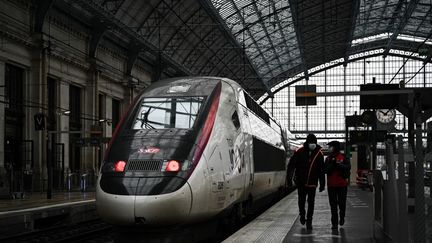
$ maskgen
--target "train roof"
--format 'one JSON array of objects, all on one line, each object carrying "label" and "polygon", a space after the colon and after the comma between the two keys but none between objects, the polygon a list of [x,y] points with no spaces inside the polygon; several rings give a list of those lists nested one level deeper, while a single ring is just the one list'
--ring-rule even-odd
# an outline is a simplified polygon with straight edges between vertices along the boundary
[{"label": "train roof", "polygon": [[179,78],[172,78],[163,80],[156,82],[145,89],[141,94],[141,96],[154,97],[161,97],[165,96],[169,97],[182,96],[206,96],[210,95],[214,88],[223,78],[211,77],[181,77]]}]

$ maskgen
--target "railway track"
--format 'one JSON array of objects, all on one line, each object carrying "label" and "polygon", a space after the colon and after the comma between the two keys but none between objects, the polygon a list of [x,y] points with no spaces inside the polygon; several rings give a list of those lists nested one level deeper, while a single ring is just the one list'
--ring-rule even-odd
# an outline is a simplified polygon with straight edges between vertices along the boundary
[{"label": "railway track", "polygon": [[100,220],[91,220],[72,225],[61,225],[34,231],[19,234],[5,237],[0,237],[0,242],[30,242],[34,243],[43,242],[54,242],[52,243],[61,242],[108,242],[112,241],[112,231],[111,233],[112,226],[103,222]]},{"label": "railway track", "polygon": [[[193,242],[220,242],[239,229],[250,222],[259,215],[276,203],[281,197],[256,210],[242,222],[238,224],[220,228],[217,225],[209,222],[209,227],[199,224],[205,228],[196,227],[186,229],[182,229],[177,232],[166,231],[162,234],[159,232],[158,234],[147,232],[141,228],[118,228],[106,223],[99,219],[90,220],[71,225],[63,224],[51,227],[9,236],[0,236],[0,242],[30,242],[34,243],[45,242],[78,242],[82,243],[87,242],[95,243],[118,242],[121,238],[121,242],[143,242],[142,239],[146,242],[176,242],[180,239],[184,242],[190,240]],[[198,239],[192,240],[194,237],[186,236],[189,235],[196,235],[198,228],[201,228],[198,231],[207,235],[204,240]],[[207,237],[213,235],[210,240]],[[287,194],[292,193],[291,189]],[[182,239],[181,234],[185,234]],[[212,234],[209,232],[215,230]],[[214,233],[218,236],[214,237]],[[170,232],[173,233],[170,237]],[[218,227],[218,229],[213,228]]]}]

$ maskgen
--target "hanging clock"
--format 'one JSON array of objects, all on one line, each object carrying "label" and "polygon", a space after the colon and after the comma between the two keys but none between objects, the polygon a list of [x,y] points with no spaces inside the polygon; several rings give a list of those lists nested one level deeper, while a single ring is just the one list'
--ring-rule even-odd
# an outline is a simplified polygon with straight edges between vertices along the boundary
[{"label": "hanging clock", "polygon": [[396,111],[393,109],[378,109],[380,110],[376,110],[376,117],[378,121],[384,124],[386,124],[390,123],[395,120],[396,116]]}]

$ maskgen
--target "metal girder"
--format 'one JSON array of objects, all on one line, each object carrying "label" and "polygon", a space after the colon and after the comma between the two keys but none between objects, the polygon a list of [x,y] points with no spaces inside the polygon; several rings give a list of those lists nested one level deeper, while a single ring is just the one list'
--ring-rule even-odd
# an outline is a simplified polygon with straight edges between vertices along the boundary
[{"label": "metal girder", "polygon": [[[199,41],[199,43],[205,44],[204,45],[205,47],[212,52],[213,55],[215,55],[214,51],[211,49],[200,35],[201,34],[196,33],[194,29],[191,27],[189,25],[171,6],[167,5],[167,6],[176,17],[189,29],[190,33],[194,35]],[[234,76],[235,74],[236,73],[232,71],[231,68],[226,65],[226,63],[224,63],[225,68],[230,71]],[[220,59],[218,56],[214,56],[215,58]],[[162,0],[165,4],[166,4],[164,0]]]},{"label": "metal girder", "polygon": [[422,20],[421,22],[418,26],[415,32],[416,35],[418,31],[423,25],[424,23],[428,18],[428,15],[431,15],[432,15],[431,12],[432,14],[432,3],[429,7],[429,9],[428,14],[425,15]]},{"label": "metal girder", "polygon": [[[184,26],[184,25],[176,29],[176,31],[174,33],[165,44],[162,49],[165,50],[171,42],[171,41],[175,39],[175,38],[181,31]],[[187,23],[198,13],[199,13],[200,9],[197,10],[186,19],[185,18],[184,22]],[[178,45],[181,46],[181,45],[182,44]]]},{"label": "metal girder", "polygon": [[[136,31],[138,32],[142,31],[141,30],[144,26],[151,18],[151,17],[155,12],[155,11],[159,6],[159,5],[163,2],[159,1],[156,6],[154,6],[150,14],[149,13],[146,17],[137,28]],[[149,37],[151,32],[152,34],[154,30],[148,31],[149,35],[148,33]],[[157,16],[158,18],[161,16]],[[159,20],[158,22],[160,22]]]},{"label": "metal girder", "polygon": [[[155,8],[153,8],[152,14],[156,15],[157,22],[155,27],[151,32],[150,30],[148,36],[152,36],[158,29],[160,35],[160,27],[163,21],[170,16],[168,12],[174,12],[173,9],[178,5],[182,4],[182,1],[176,1],[170,5],[163,0],[160,0]],[[144,22],[141,26],[142,29],[142,26],[147,22]],[[150,16],[146,19],[150,19],[151,14]]]},{"label": "metal girder", "polygon": [[[369,21],[371,10],[373,6],[374,2],[374,0],[371,0],[373,1],[369,3],[369,9],[368,9],[366,17],[362,27],[363,27],[362,36],[364,37],[366,34],[366,29],[369,23]],[[365,0],[364,2],[366,2]]]},{"label": "metal girder", "polygon": [[[387,56],[392,45],[395,40],[400,33],[405,27],[408,21],[415,9],[419,0],[411,0],[409,3],[408,7],[407,7],[402,20],[400,24],[399,24],[397,28],[393,33],[387,45],[383,54],[383,58]],[[395,20],[393,19],[392,18],[393,26]],[[399,1],[401,2],[403,0]],[[398,16],[393,16],[396,17]]]},{"label": "metal girder", "polygon": [[[285,35],[282,30],[283,29],[281,24],[281,20],[279,18],[276,7],[276,4],[274,0],[269,0],[270,3],[271,1],[272,8],[273,10],[276,23],[278,25],[279,29],[278,31],[279,31],[285,44],[286,48],[288,48],[288,45],[285,43],[288,43],[287,38],[286,40]],[[287,51],[289,57],[291,62],[291,55],[289,51]],[[279,11],[282,10],[282,9],[279,9]],[[285,7],[288,8],[290,7]],[[284,9],[286,8],[282,8]]]},{"label": "metal girder", "polygon": [[386,11],[388,6],[389,0],[385,0],[385,3],[383,7],[382,8],[381,14],[378,16],[382,16],[381,17],[378,22],[377,20],[376,23],[375,29],[378,29],[382,21],[383,21],[384,15]]},{"label": "metal girder", "polygon": [[132,69],[141,52],[143,51],[144,47],[139,43],[135,42],[131,42],[129,46],[128,53],[127,61],[126,66],[126,74],[127,76],[131,76]]},{"label": "metal girder", "polygon": [[[216,22],[221,31],[233,45],[234,46],[236,50],[244,50],[243,47],[231,32],[229,28],[227,27],[226,23],[219,14],[213,5],[210,1],[211,0],[199,0],[199,1],[201,5],[207,12]],[[266,89],[266,92],[271,92],[268,86],[264,81],[262,77],[257,70],[256,66],[253,64],[249,56],[243,51],[240,54],[246,62],[246,66],[249,66],[254,74],[256,75],[258,81],[261,82]]]},{"label": "metal girder", "polygon": [[391,29],[394,25],[396,18],[397,20],[398,15],[401,10],[403,5],[406,1],[407,0],[399,0],[395,9],[390,20],[389,24],[387,28],[387,31],[390,32],[390,27]]},{"label": "metal girder", "polygon": [[45,20],[45,18],[52,6],[54,2],[54,0],[33,0],[33,4],[37,6],[36,9],[35,13],[35,17],[34,32],[41,33],[43,29],[43,25]]},{"label": "metal girder", "polygon": [[354,0],[352,1],[351,12],[351,26],[349,31],[347,35],[345,55],[344,58],[344,62],[345,66],[348,60],[349,53],[351,49],[351,43],[353,39],[354,32],[356,25],[357,21],[357,17],[359,13],[360,7],[360,0]]},{"label": "metal girder", "polygon": [[[274,0],[270,0],[268,1],[272,3],[272,6],[273,12],[269,14],[264,15],[263,17],[269,18],[272,16],[274,16],[277,22],[278,23],[273,23],[276,24],[281,27],[280,23],[286,22],[290,22],[291,24],[291,21],[283,21],[279,20],[278,13],[285,10],[290,9],[290,8],[291,7],[287,6],[277,9],[276,8]],[[248,25],[234,33],[232,34],[235,36],[240,33],[244,31],[245,31],[245,29],[258,23],[262,19],[257,19],[257,20],[253,22],[249,22]],[[235,12],[233,13],[227,17],[225,18],[227,19],[236,14]],[[247,6],[243,6],[240,10],[244,9],[245,8],[251,5],[245,5]]]},{"label": "metal girder", "polygon": [[[263,17],[261,13],[258,8],[258,7],[255,1],[253,2],[253,6],[255,10],[256,11],[259,18],[261,20],[260,23],[270,44],[276,57],[277,57],[277,61],[279,65],[279,67],[282,67],[282,62],[281,64],[280,59],[276,51],[276,49],[271,38],[270,37],[266,27],[263,23]],[[277,68],[270,68],[272,71]],[[267,58],[266,61],[268,62]]]},{"label": "metal girder", "polygon": [[[260,48],[258,48],[259,46],[254,36],[250,30],[250,28],[247,28],[246,31],[248,32],[253,44],[259,49],[258,51],[261,57],[262,55],[264,61],[266,59],[264,55],[264,54]],[[232,4],[234,7],[236,12],[239,17],[240,21],[242,22],[243,26],[247,26],[247,24],[241,14],[240,10],[237,6],[233,0],[229,0]],[[264,85],[268,90],[268,92],[271,92],[269,88],[268,87],[267,83],[263,82],[265,81],[263,79],[262,81]],[[271,68],[267,62],[264,64],[267,65],[267,66],[270,70]],[[262,73],[256,72],[259,73],[259,77],[262,79],[263,78],[261,74]],[[255,67],[255,66],[253,63],[252,65]],[[255,69],[257,69],[256,67]]]},{"label": "metal girder", "polygon": [[291,9],[292,18],[294,23],[294,27],[297,39],[298,47],[299,45],[299,50],[301,58],[301,65],[306,78],[308,77],[308,73],[307,66],[305,61],[304,52],[304,45],[302,42],[301,37],[300,39],[301,32],[299,29],[299,25],[297,12],[298,8],[297,3],[299,1],[295,0],[289,0],[289,2]]},{"label": "metal girder", "polygon": [[95,23],[92,28],[93,30],[91,36],[91,38],[89,44],[89,57],[91,58],[95,58],[96,56],[96,51],[98,47],[101,40],[102,40],[103,36],[107,29],[106,25],[96,20],[95,19]]},{"label": "metal girder", "polygon": [[[432,47],[430,47],[429,50],[428,54],[424,60],[424,62],[423,60],[424,64],[429,63],[427,62],[431,62],[432,56]],[[432,31],[431,31],[427,38],[426,38],[424,42],[425,42],[430,38],[432,37]]]},{"label": "metal girder", "polygon": [[126,0],[104,0],[101,5],[102,6],[108,11],[112,14],[115,15],[120,8],[121,6],[125,1]]},{"label": "metal girder", "polygon": [[[201,37],[199,33],[195,33],[197,32],[189,25],[189,23],[184,20],[183,19],[172,7],[166,4],[167,8],[169,8],[173,14],[174,15],[178,18],[189,31],[193,36],[199,40],[198,44],[201,45],[203,45],[206,49],[206,50],[211,52],[212,56],[207,60],[210,61],[214,58],[211,57],[213,57],[220,60],[223,64],[225,68],[225,70],[228,70],[233,76],[237,78],[235,73],[219,56],[215,55],[215,53],[202,37]],[[199,11],[198,11],[194,13],[199,13]],[[164,0],[161,1],[165,2]],[[187,39],[186,37],[183,38]]]},{"label": "metal girder", "polygon": [[432,56],[432,47],[429,51],[429,53],[427,57],[425,58],[424,63],[431,62]]},{"label": "metal girder", "polygon": [[[106,11],[101,6],[90,3],[85,0],[76,0],[75,2],[85,9],[93,14],[105,23],[109,25],[112,29],[117,31],[132,39],[134,41],[140,44],[147,50],[156,56],[158,53],[158,48],[151,43],[144,39],[136,32],[132,30],[126,25],[116,19],[113,15]],[[166,55],[162,54],[162,60],[166,63],[171,66],[176,70],[185,75],[189,75],[191,74],[190,70],[181,65],[173,59]]]},{"label": "metal girder", "polygon": [[160,54],[157,58],[156,63],[156,64],[152,73],[152,80],[157,81],[161,79],[163,71],[165,68],[165,64],[162,59]]}]

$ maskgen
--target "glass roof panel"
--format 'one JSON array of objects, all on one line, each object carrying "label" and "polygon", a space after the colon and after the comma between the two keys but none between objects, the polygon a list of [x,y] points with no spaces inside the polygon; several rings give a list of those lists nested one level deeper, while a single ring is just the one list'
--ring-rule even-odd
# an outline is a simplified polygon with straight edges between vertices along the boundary
[{"label": "glass roof panel", "polygon": [[359,13],[357,18],[356,27],[355,27],[353,39],[358,39],[385,32],[388,29],[399,0],[390,0],[386,1],[372,0],[361,0],[360,5]]},{"label": "glass roof panel", "polygon": [[226,22],[228,27],[233,35],[240,44],[244,44],[248,56],[257,71],[261,75],[267,75],[262,79],[266,81],[286,71],[300,63],[300,54],[290,8],[288,1],[282,0],[263,0],[259,1],[245,0],[211,0],[215,8]]},{"label": "glass roof panel", "polygon": [[432,6],[430,0],[426,2],[423,0],[417,5],[415,9],[407,23],[407,24],[402,32],[408,34],[412,35],[416,35],[424,37],[428,36],[429,33],[432,28],[432,22],[430,21],[432,18]]}]

